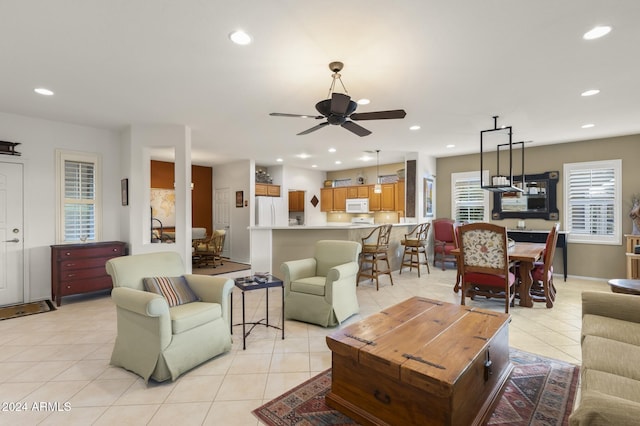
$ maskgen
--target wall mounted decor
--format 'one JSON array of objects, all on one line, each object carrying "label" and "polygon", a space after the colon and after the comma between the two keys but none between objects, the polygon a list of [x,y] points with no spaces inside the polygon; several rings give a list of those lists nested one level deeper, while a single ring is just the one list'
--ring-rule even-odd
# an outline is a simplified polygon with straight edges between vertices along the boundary
[{"label": "wall mounted decor", "polygon": [[423,178],[424,190],[424,217],[426,218],[434,216],[433,205],[433,200],[434,182],[433,178]]},{"label": "wall mounted decor", "polygon": [[236,207],[239,208],[243,207],[244,203],[243,191],[236,191]]},{"label": "wall mounted decor", "polygon": [[125,179],[121,179],[121,195],[122,201],[121,199],[122,206],[127,206],[128,204],[128,178],[123,178]]},{"label": "wall mounted decor", "polygon": [[0,141],[0,154],[9,155],[19,156],[22,154],[19,152],[15,151],[15,147],[21,143],[4,141]]}]

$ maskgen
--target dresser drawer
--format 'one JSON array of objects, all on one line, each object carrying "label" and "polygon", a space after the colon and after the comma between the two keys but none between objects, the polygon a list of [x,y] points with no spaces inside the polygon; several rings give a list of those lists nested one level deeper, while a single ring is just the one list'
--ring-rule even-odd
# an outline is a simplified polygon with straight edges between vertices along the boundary
[{"label": "dresser drawer", "polygon": [[104,258],[101,263],[98,267],[83,269],[71,269],[61,270],[60,273],[59,278],[61,282],[72,280],[82,279],[89,278],[104,277],[106,273],[104,265]]},{"label": "dresser drawer", "polygon": [[60,296],[63,296],[96,291],[99,290],[112,289],[112,282],[111,277],[107,276],[108,277],[102,277],[83,280],[76,280],[61,282],[60,285]]},{"label": "dresser drawer", "polygon": [[[101,257],[97,258],[86,258],[70,259],[66,259],[60,262],[60,268],[61,272],[72,271],[80,269],[101,268],[103,274],[106,273],[105,268],[105,264],[108,259],[107,257]],[[115,257],[116,256],[112,256],[108,258]]]},{"label": "dresser drawer", "polygon": [[124,253],[124,247],[117,245],[110,245],[106,246],[84,247],[71,247],[57,251],[58,259],[76,259],[98,257],[111,257],[122,256]]}]

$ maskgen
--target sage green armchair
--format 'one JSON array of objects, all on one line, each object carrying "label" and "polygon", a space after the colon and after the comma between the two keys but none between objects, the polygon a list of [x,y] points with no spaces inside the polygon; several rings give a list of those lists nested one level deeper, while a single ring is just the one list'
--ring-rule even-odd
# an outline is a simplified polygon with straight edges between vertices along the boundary
[{"label": "sage green armchair", "polygon": [[[180,255],[175,252],[158,252],[113,258],[107,262],[106,269],[113,282],[112,298],[117,308],[117,335],[111,358],[111,365],[122,367],[139,375],[147,382],[151,378],[157,381],[174,380],[183,373],[204,362],[231,349],[229,296],[233,288],[233,280],[203,275],[185,275],[185,267]],[[184,276],[189,287],[201,300],[171,307],[163,296],[144,290],[143,279],[149,277],[175,277]]]},{"label": "sage green armchair", "polygon": [[326,327],[338,325],[349,317],[359,312],[359,306],[356,294],[356,279],[359,267],[358,258],[361,251],[361,244],[353,241],[331,240],[321,240],[316,242],[314,258],[310,258],[285,262],[281,266],[281,270],[284,275],[283,281],[285,294],[285,317]]}]

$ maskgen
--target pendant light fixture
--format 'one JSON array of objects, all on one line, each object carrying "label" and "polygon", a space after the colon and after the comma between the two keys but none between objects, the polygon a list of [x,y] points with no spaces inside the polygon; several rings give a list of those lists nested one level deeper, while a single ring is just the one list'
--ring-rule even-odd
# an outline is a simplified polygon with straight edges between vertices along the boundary
[{"label": "pendant light fixture", "polygon": [[382,192],[381,184],[380,183],[379,164],[379,154],[380,150],[378,148],[376,151],[377,166],[376,173],[376,183],[374,186],[374,193],[379,194]]}]

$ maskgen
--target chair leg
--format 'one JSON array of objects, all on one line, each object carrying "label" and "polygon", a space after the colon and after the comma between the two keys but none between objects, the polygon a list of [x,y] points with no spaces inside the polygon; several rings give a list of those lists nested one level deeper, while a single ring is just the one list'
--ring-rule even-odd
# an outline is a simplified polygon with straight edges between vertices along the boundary
[{"label": "chair leg", "polygon": [[430,274],[430,269],[429,265],[428,256],[426,249],[425,248],[423,252],[425,260],[425,264],[427,268],[428,274]]}]

